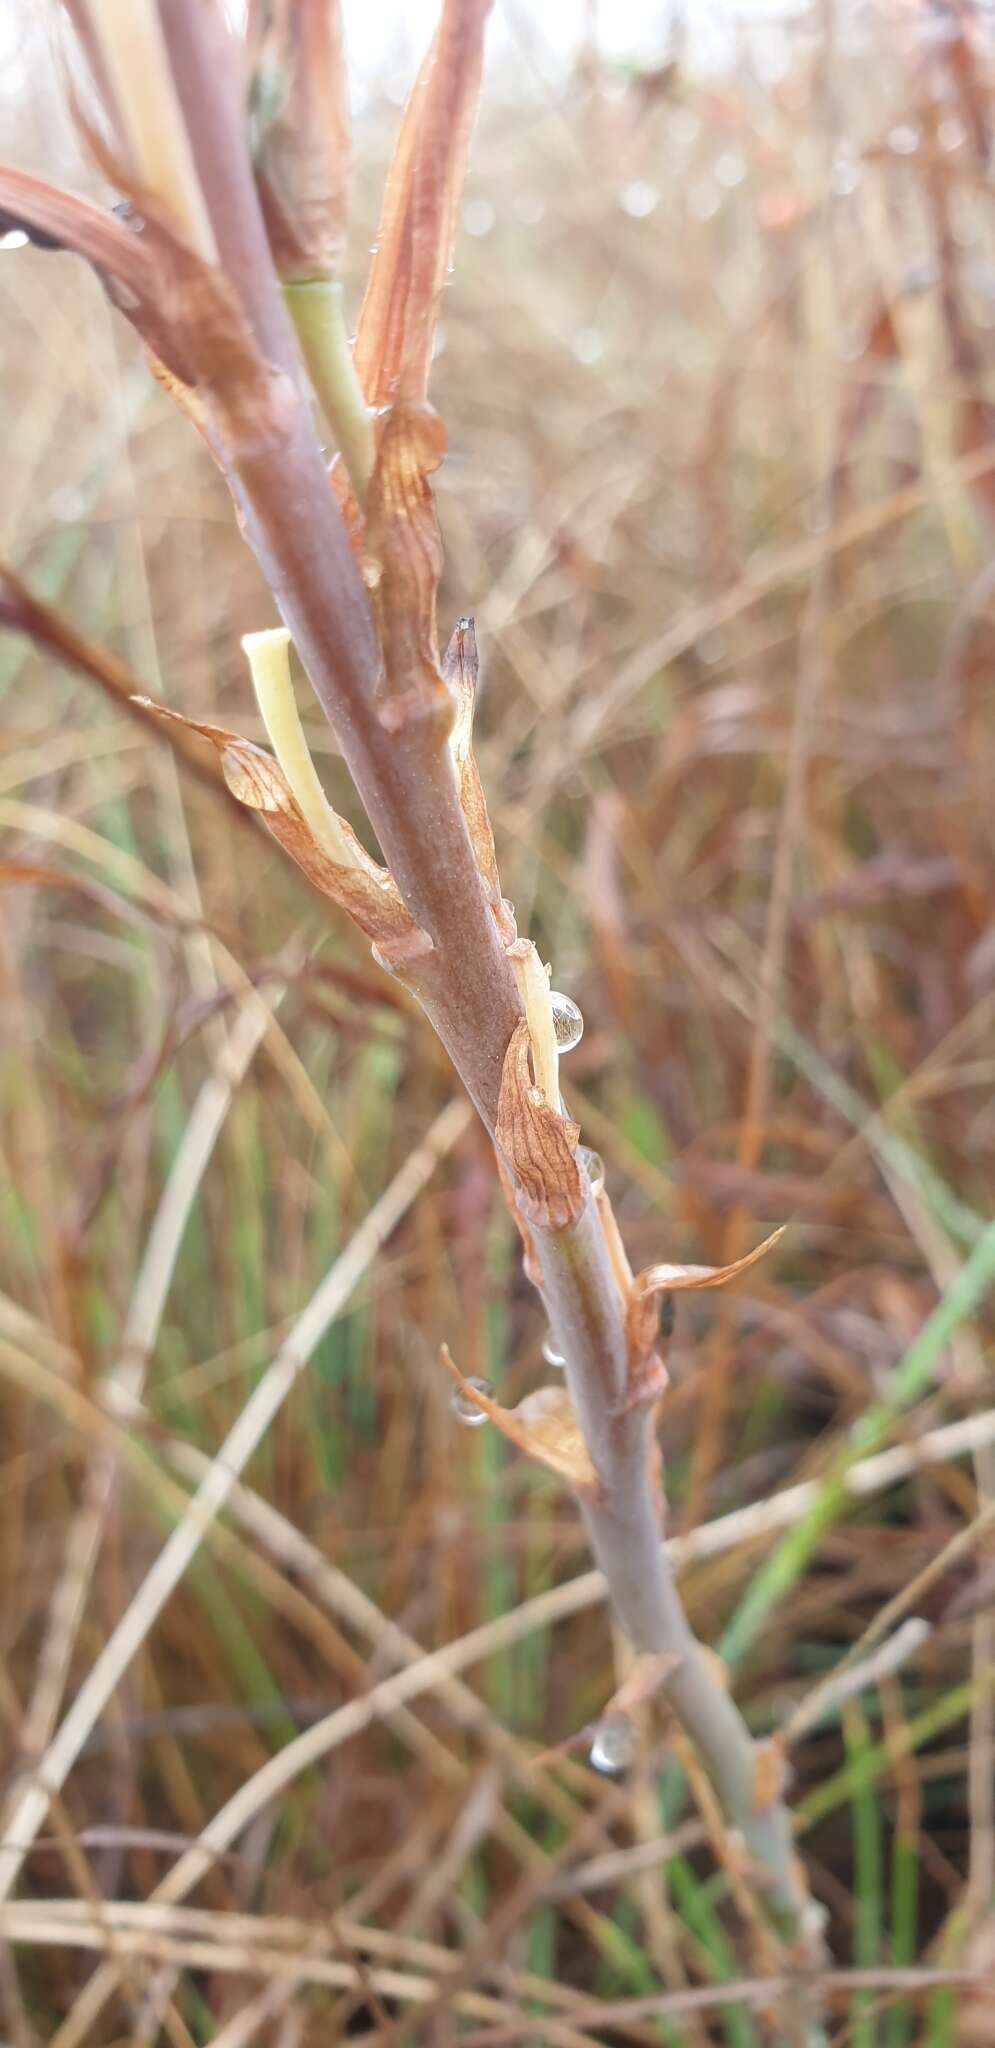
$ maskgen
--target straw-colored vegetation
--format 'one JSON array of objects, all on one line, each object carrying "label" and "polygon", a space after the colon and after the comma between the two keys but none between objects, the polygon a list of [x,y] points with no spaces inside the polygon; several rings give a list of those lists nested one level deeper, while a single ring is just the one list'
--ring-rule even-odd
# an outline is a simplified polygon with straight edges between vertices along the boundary
[{"label": "straw-colored vegetation", "polygon": [[[494,1426],[461,1429],[440,1351],[492,1386],[503,1411],[553,1377],[491,1151],[425,1021],[367,944],[255,828],[188,727],[153,724],[135,687],[190,718],[297,749],[277,665],[253,695],[240,641],[273,621],[227,490],[140,349],[74,256],[0,249],[6,488],[0,509],[0,2013],[12,2044],[782,2042],[790,2025],[857,2048],[981,2048],[995,2033],[993,51],[953,14],[742,32],[725,73],[704,73],[694,50],[656,73],[545,56],[537,11],[488,76],[437,345],[431,399],[445,421],[441,633],[472,612],[482,659],[475,742],[505,890],[586,1030],[563,1067],[570,1109],[600,1154],[633,1269],[724,1264],[788,1223],[728,1292],[678,1294],[658,1418],[673,1560],[694,1633],[722,1656],[776,1800],[788,1793],[827,1955],[802,2014],[762,1910],[765,1874],[732,1842],[694,1749],[667,1708],[667,1655],[627,1676],[585,1535],[557,1472],[521,1457]],[[24,27],[25,89],[3,154],[102,201],[43,43]],[[356,127],[346,305],[354,313],[399,112],[374,82]],[[376,850],[349,777],[302,685],[303,726],[333,808]],[[593,1770],[609,1702],[639,1739],[620,1774]],[[306,817],[331,864],[357,843],[309,786]],[[521,960],[535,1080],[551,1069]]]}]

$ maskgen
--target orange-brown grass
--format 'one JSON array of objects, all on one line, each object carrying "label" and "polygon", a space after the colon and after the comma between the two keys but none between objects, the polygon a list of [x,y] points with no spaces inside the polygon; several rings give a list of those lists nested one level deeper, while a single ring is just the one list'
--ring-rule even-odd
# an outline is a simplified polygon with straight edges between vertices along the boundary
[{"label": "orange-brown grass", "polygon": [[[451,434],[440,486],[448,613],[475,612],[483,659],[479,754],[507,888],[587,1019],[570,1080],[638,1258],[728,1259],[789,1216],[788,1243],[729,1299],[680,1306],[661,1421],[673,1528],[686,1531],[825,1469],[946,1292],[992,1211],[995,1043],[992,334],[991,52],[971,39],[935,44],[913,14],[826,47],[797,40],[777,80],[757,78],[747,37],[728,75],[495,66],[486,91],[432,394]],[[509,1404],[539,1381],[541,1330],[482,1133],[458,1112],[250,1463],[247,1485],[284,1520],[263,1524],[236,1501],[139,1647],[28,1860],[0,1978],[5,2038],[63,2043],[96,1954],[117,1957],[121,1987],[85,2041],[137,2040],[152,1965],[173,1965],[158,2038],[171,2041],[763,2041],[771,1995],[756,1987],[748,1888],[713,1879],[705,1826],[686,1816],[661,1728],[631,1777],[604,1782],[567,1743],[603,1706],[608,1624],[597,1600],[558,1620],[556,1598],[506,1644],[496,1625],[587,1567],[580,1527],[551,1479],[453,1420],[437,1345],[456,1331],[462,1371],[492,1378]],[[360,942],[94,686],[10,635],[0,638],[4,1222],[0,1258],[0,1711],[10,1778],[41,1751],[156,1556],[203,1457],[212,1457],[307,1299],[457,1093],[441,1052]],[[174,706],[254,732],[238,641],[270,612],[219,481],[74,260],[24,249],[0,255],[6,417],[1,559]],[[995,2029],[995,1998],[956,1975],[992,1969],[993,1545],[987,1524],[922,1589],[927,1646],[803,1734],[792,1761],[813,1888],[829,1910],[833,2040],[980,2044]],[[735,1683],[757,1729],[769,1732],[995,1494],[995,1454],[985,1438],[835,1517],[766,1620]],[[431,1650],[492,1622],[463,1673],[384,1706],[258,1814],[186,1908],[140,1909],[179,1852],[290,1736]],[[990,1304],[982,1300],[939,1349],[930,1386],[891,1432],[899,1443],[992,1408]],[[775,1536],[686,1561],[681,1586],[697,1633],[717,1643]],[[188,1137],[244,1019],[250,986],[275,1010],[201,1161]],[[33,44],[27,93],[5,152],[48,168],[68,151]],[[102,1441],[118,1477],[94,1574],[73,1583],[81,1484]],[[375,87],[358,131],[357,213],[371,224],[396,113]],[[136,1327],[147,1333],[145,1413],[108,1418],[97,1389]],[[147,1256],[176,1160],[192,1205],[179,1251]],[[308,727],[338,807],[360,820],[318,719]],[[64,1901],[91,1902],[72,1933]]]}]

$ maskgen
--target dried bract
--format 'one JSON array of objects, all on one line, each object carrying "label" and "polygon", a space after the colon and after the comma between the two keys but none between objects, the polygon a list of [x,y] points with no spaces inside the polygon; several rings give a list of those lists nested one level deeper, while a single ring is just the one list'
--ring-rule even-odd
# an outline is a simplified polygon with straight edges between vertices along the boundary
[{"label": "dried bract", "polygon": [[461,804],[479,868],[503,939],[510,944],[516,937],[515,922],[502,896],[492,827],[472,744],[478,670],[478,654],[473,618],[459,619],[442,662],[442,674],[456,709],[450,740]]},{"label": "dried bract", "polygon": [[497,1114],[496,1138],[514,1174],[527,1221],[546,1228],[563,1229],[578,1218],[584,1206],[584,1181],[576,1157],[580,1126],[551,1108],[532,1079],[529,1054],[530,1044],[527,1021],[523,1018],[514,1030],[506,1055]]},{"label": "dried bract", "polygon": [[400,391],[410,404],[425,398],[438,306],[450,259],[480,78],[484,24],[491,0],[446,0],[439,26],[409,98],[387,180],[374,257],[356,331],[354,361],[367,404],[377,409],[392,402]]},{"label": "dried bract", "polygon": [[513,1409],[504,1408],[481,1390],[480,1383],[464,1378],[445,1345],[441,1349],[442,1360],[459,1385],[466,1402],[475,1404],[500,1430],[508,1440],[562,1478],[580,1495],[588,1497],[598,1494],[600,1482],[580,1428],[568,1390],[564,1385],[542,1387],[529,1394]]},{"label": "dried bract", "polygon": [[276,272],[285,283],[340,278],[346,237],[350,159],[349,112],[339,9],[334,0],[269,0],[260,10],[251,100],[254,131],[253,160],[257,186]]},{"label": "dried bract", "polygon": [[723,1267],[671,1264],[661,1263],[645,1269],[637,1275],[632,1285],[627,1313],[627,1333],[631,1366],[639,1362],[654,1345],[657,1333],[657,1296],[669,1292],[698,1290],[725,1286],[751,1267],[770,1250],[783,1234],[783,1225],[745,1256]]},{"label": "dried bract", "polygon": [[227,787],[241,804],[260,813],[269,831],[319,890],[349,913],[376,947],[385,964],[394,965],[423,955],[431,949],[431,939],[417,927],[404,905],[389,873],[370,858],[345,819],[336,820],[355,860],[348,867],[332,860],[318,841],[302,813],[277,762],[264,749],[226,729],[184,718],[180,713],[144,698],[136,700],[160,717],[179,722],[211,742],[218,751]]}]

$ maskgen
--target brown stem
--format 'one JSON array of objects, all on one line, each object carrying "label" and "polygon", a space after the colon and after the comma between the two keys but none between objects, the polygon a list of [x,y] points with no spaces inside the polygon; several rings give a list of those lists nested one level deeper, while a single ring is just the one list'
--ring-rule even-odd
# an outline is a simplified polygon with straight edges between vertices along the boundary
[{"label": "brown stem", "polygon": [[246,532],[322,707],[328,716],[383,853],[414,920],[432,939],[433,952],[403,972],[440,1036],[490,1133],[494,1133],[505,1051],[521,1010],[514,975],[490,912],[459,799],[444,725],[434,717],[412,717],[396,731],[388,731],[378,716],[374,692],[380,666],[372,622],[309,420],[298,403],[285,444],[249,451],[229,478]]},{"label": "brown stem", "polygon": [[245,136],[245,109],[240,67],[219,8],[202,0],[158,0],[160,20],[178,99],[184,115],[199,183],[211,220],[221,264],[236,289],[266,359],[296,377],[300,371],[292,330],[272,267],[266,230],[258,201]]},{"label": "brown stem", "polygon": [[[331,490],[306,403],[295,384],[280,391],[279,416],[266,436],[219,454],[246,533],[339,744],[382,849],[412,916],[433,941],[433,954],[405,974],[440,1036],[488,1129],[494,1132],[504,1053],[521,1008],[514,977],[489,911],[458,795],[444,729],[430,720],[412,718],[397,732],[387,733],[374,703],[381,658],[363,585]],[[244,137],[233,48],[214,10],[194,0],[159,0],[171,66],[219,251],[271,361],[296,375],[296,350],[271,261]]]},{"label": "brown stem", "polygon": [[[403,970],[443,1041],[488,1130],[494,1135],[504,1059],[521,1007],[515,980],[484,891],[459,799],[444,725],[435,715],[413,716],[389,732],[378,716],[379,651],[366,598],[295,377],[284,379],[266,432],[220,454],[243,526],[339,743],[394,878],[415,921],[432,940],[431,952]],[[579,1220],[567,1230],[531,1229],[546,1308],[567,1368],[572,1400],[601,1483],[598,1498],[581,1503],[585,1523],[623,1625],[638,1651],[674,1653],[676,1663],[668,1684],[670,1702],[696,1744],[725,1812],[763,1873],[762,1889],[771,1922],[803,1950],[807,1931],[805,1888],[792,1861],[790,1820],[778,1796],[766,1800],[757,1783],[757,1752],[742,1719],[690,1632],[662,1546],[659,1509],[651,1468],[651,1410],[630,1400],[623,1304],[595,1202],[589,1198]],[[215,47],[200,0],[160,0],[175,78],[222,261],[231,271],[253,324],[278,367],[288,370],[286,321],[261,237],[262,225],[230,76],[231,50]]]}]

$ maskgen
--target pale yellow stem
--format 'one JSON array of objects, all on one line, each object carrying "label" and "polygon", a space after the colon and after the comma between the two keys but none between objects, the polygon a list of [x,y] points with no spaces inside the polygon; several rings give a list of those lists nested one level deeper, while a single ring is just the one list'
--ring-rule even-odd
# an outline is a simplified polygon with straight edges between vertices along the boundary
[{"label": "pale yellow stem", "polygon": [[274,628],[243,636],[241,643],[248,659],[257,701],[273,750],[301,812],[323,850],[340,866],[356,866],[356,854],[346,838],[340,821],[324,794],[301,723],[289,665],[290,634],[285,628]]},{"label": "pale yellow stem", "polygon": [[549,1106],[558,1112],[561,1106],[558,1079],[558,1049],[556,1040],[548,977],[534,944],[527,940],[518,940],[508,949],[525,1011],[530,1037],[535,1080]]},{"label": "pale yellow stem", "polygon": [[315,394],[336,439],[359,503],[364,503],[375,462],[375,442],[372,416],[367,406],[357,377],[345,324],[342,288],[339,282],[317,279],[284,283],[284,297],[293,321]]},{"label": "pale yellow stem", "polygon": [[201,190],[187,131],[177,98],[158,12],[153,0],[88,0],[88,13],[123,125],[132,168],[144,187],[159,199],[191,246],[207,263],[217,263],[217,250],[211,221]]}]

